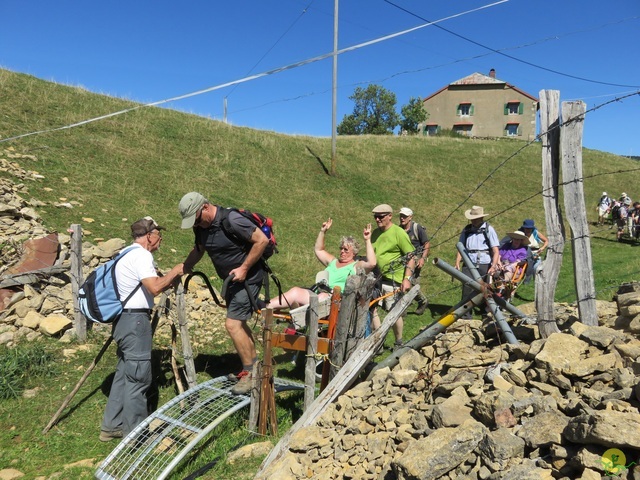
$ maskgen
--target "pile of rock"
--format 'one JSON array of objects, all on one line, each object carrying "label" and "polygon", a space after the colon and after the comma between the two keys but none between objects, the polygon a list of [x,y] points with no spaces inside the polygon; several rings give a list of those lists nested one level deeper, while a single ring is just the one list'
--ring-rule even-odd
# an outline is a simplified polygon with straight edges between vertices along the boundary
[{"label": "pile of rock", "polygon": [[[640,440],[640,340],[632,334],[605,326],[587,327],[571,316],[561,324],[562,332],[518,346],[497,343],[494,327],[478,321],[458,321],[430,345],[403,355],[397,368],[379,370],[372,379],[359,384],[342,396],[324,412],[315,425],[301,430],[293,435],[285,452],[260,478],[375,479],[488,479],[599,478],[603,475],[639,478]],[[530,329],[532,337],[537,337],[537,327],[522,325],[519,330]]]},{"label": "pile of rock", "polygon": [[[62,274],[48,276],[41,281],[0,290],[0,344],[11,346],[21,339],[31,341],[43,335],[55,337],[67,342],[73,338],[75,333],[73,327],[74,313],[73,294],[68,274],[69,260],[70,236],[64,233],[57,233],[60,254],[56,263],[68,268]],[[43,225],[36,209],[47,204],[29,197],[27,186],[23,183],[15,183],[8,178],[0,177],[0,280],[11,272],[11,268],[17,267],[24,256],[24,241],[44,238],[50,233]],[[197,335],[192,339],[194,348],[213,339],[219,333],[223,334],[224,311],[211,302],[210,292],[195,278],[185,299],[192,329]],[[82,246],[83,270],[85,278],[96,266],[107,261],[126,245],[125,240],[116,238],[94,244],[85,241]],[[20,180],[36,181],[42,178],[37,172],[23,169],[18,162],[31,162],[35,160],[34,156],[20,154],[11,148],[0,151],[0,170]],[[106,336],[110,334],[110,326],[96,325],[93,330]],[[159,338],[168,337],[172,334],[169,329],[158,329]],[[73,208],[73,202],[52,205],[62,208]]]}]

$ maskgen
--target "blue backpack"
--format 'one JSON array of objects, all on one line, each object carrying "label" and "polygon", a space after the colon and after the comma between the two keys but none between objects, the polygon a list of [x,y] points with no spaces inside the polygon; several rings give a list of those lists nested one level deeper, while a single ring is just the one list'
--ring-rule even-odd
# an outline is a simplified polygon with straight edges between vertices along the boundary
[{"label": "blue backpack", "polygon": [[78,299],[79,309],[86,318],[94,322],[107,324],[112,323],[119,318],[127,301],[131,298],[141,285],[139,282],[123,303],[120,299],[115,272],[115,267],[118,261],[127,253],[131,251],[134,247],[129,247],[118,254],[116,257],[95,269],[87,278],[78,291]]}]

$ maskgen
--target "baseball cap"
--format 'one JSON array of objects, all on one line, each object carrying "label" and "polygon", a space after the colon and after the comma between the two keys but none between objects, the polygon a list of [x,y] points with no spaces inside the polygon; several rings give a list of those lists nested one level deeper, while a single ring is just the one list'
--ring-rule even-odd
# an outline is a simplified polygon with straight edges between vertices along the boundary
[{"label": "baseball cap", "polygon": [[413,211],[409,208],[405,207],[402,207],[399,212],[401,214],[399,215],[411,216],[413,215]]},{"label": "baseball cap", "polygon": [[371,213],[392,213],[393,211],[392,207],[390,205],[386,204],[381,204],[379,205],[375,206]]},{"label": "baseball cap", "polygon": [[131,232],[133,238],[137,238],[145,235],[155,230],[164,230],[165,228],[158,225],[152,217],[148,216],[138,220],[131,225]]},{"label": "baseball cap", "polygon": [[183,196],[179,203],[179,211],[182,218],[181,228],[186,229],[193,227],[198,210],[205,204],[206,200],[204,196],[196,192],[189,192]]}]

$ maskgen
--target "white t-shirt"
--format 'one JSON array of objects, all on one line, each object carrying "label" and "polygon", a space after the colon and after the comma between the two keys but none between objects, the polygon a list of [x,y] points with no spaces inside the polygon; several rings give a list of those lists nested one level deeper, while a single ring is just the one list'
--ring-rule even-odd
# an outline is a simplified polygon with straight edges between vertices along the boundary
[{"label": "white t-shirt", "polygon": [[[122,257],[116,265],[116,279],[121,301],[124,301],[131,292],[138,284],[142,279],[158,276],[155,268],[152,254],[141,245],[134,243],[133,248]],[[124,306],[124,308],[152,308],[154,304],[153,296],[142,285],[129,300]]]}]

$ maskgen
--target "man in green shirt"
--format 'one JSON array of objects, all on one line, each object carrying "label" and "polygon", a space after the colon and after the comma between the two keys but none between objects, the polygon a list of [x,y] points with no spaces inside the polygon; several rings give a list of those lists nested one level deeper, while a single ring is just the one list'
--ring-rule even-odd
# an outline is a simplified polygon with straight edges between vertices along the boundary
[{"label": "man in green shirt", "polygon": [[[382,282],[382,294],[390,293],[398,289],[404,293],[411,288],[411,276],[415,266],[415,261],[412,257],[405,266],[401,261],[401,257],[413,252],[414,248],[407,232],[392,221],[392,207],[386,204],[382,204],[375,207],[372,212],[378,228],[372,233],[371,241],[376,255],[377,263]],[[396,321],[393,327],[395,338],[394,347],[402,345],[403,323],[403,316]],[[397,300],[397,293],[382,300],[381,305],[388,312]],[[372,326],[375,331],[380,325],[380,319],[375,308],[372,318]]]}]

